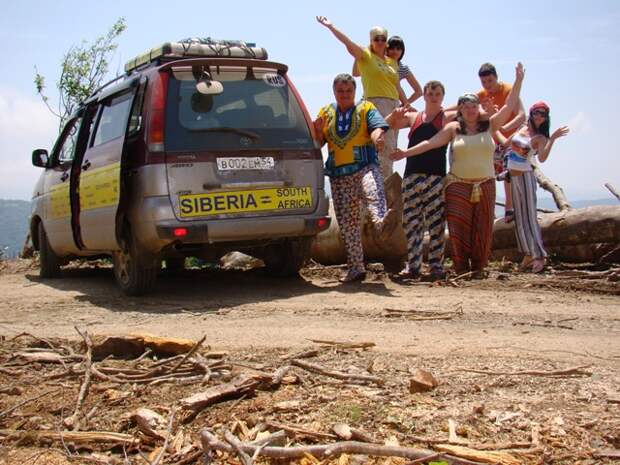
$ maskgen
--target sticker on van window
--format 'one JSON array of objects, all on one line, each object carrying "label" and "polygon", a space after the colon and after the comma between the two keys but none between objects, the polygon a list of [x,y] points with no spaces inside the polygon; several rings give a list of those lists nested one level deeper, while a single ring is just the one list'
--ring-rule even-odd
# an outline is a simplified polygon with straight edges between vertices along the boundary
[{"label": "sticker on van window", "polygon": [[264,82],[269,85],[273,87],[285,87],[286,85],[286,81],[283,77],[278,74],[265,74],[263,77]]}]

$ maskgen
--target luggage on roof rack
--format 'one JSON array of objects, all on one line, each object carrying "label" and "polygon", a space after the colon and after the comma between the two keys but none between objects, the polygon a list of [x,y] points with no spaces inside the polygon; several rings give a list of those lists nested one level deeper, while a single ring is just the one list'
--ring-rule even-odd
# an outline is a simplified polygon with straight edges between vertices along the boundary
[{"label": "luggage on roof rack", "polygon": [[190,57],[196,58],[203,57],[248,58],[265,60],[269,57],[265,48],[255,46],[255,44],[237,40],[217,40],[209,38],[190,38],[175,42],[167,42],[153,49],[130,60],[126,63],[124,67],[126,74],[137,68],[157,60]]}]

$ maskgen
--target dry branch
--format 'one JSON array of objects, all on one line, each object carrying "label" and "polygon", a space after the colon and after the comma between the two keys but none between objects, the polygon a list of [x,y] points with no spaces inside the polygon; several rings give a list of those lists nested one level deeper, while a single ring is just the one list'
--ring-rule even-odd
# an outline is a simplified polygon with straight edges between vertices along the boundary
[{"label": "dry branch", "polygon": [[86,331],[83,334],[76,326],[75,329],[85,342],[87,350],[84,359],[85,372],[84,376],[84,380],[81,385],[73,414],[64,420],[64,425],[76,431],[80,429],[80,413],[91,383],[92,369],[91,371],[92,363],[92,342],[89,335]]},{"label": "dry branch", "polygon": [[236,377],[228,383],[212,387],[203,392],[180,400],[180,404],[183,409],[199,412],[208,406],[223,400],[233,397],[238,397],[246,395],[254,391],[260,382],[255,378],[243,374]]},{"label": "dry branch", "polygon": [[313,364],[299,360],[292,360],[291,363],[296,366],[315,373],[334,378],[351,382],[369,382],[374,383],[380,386],[384,385],[385,381],[381,378],[375,376],[367,375],[351,374],[327,369],[319,365]]},{"label": "dry branch", "polygon": [[530,370],[507,372],[500,372],[483,370],[467,369],[459,369],[458,371],[488,375],[505,376],[517,376],[521,375],[540,376],[548,376],[552,377],[557,376],[568,376],[572,375],[591,376],[593,372],[583,371],[587,368],[589,368],[593,365],[587,365],[583,366],[579,366],[561,370],[542,371],[536,370]]},{"label": "dry branch", "polygon": [[9,414],[20,407],[28,403],[32,402],[50,394],[59,392],[61,390],[57,389],[53,389],[55,390],[50,390],[38,395],[25,400],[20,402],[14,406],[1,412],[0,413],[0,418],[1,418]]},{"label": "dry branch", "polygon": [[[285,459],[305,458],[308,454],[318,458],[325,458],[345,454],[359,454],[372,456],[399,457],[410,459],[419,459],[431,456],[436,452],[427,450],[396,446],[387,446],[350,441],[325,445],[302,446],[286,447],[266,447],[260,451],[260,455],[272,458]],[[201,433],[202,448],[208,453],[213,450],[218,450],[230,453],[235,453],[234,447],[220,440],[208,429],[203,429]],[[447,454],[444,459],[450,464],[459,465],[479,465],[482,463],[458,458]],[[239,447],[245,454],[254,454],[259,446],[240,442]]]},{"label": "dry branch", "polygon": [[333,434],[320,432],[306,429],[298,426],[290,425],[269,421],[265,423],[266,427],[270,429],[282,430],[292,435],[299,437],[309,437],[317,439],[337,439],[337,436]]},{"label": "dry branch", "polygon": [[605,187],[619,200],[620,200],[620,195],[613,186],[609,183],[604,183]]},{"label": "dry branch", "polygon": [[352,343],[335,341],[327,340],[323,340],[309,339],[311,342],[330,346],[334,346],[338,349],[364,349],[374,347],[377,345],[373,342],[368,342]]},{"label": "dry branch", "polygon": [[48,441],[71,442],[79,444],[101,444],[101,443],[117,445],[133,445],[137,443],[137,439],[130,435],[114,432],[94,431],[84,432],[62,431],[58,432],[30,430],[0,430],[0,437],[3,437],[5,441],[12,440],[20,440],[28,439]]}]

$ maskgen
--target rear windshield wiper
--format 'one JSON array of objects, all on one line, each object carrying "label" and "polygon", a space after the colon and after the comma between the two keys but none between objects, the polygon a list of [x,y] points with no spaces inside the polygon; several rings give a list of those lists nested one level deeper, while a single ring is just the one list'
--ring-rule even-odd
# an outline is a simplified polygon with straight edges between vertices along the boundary
[{"label": "rear windshield wiper", "polygon": [[256,140],[260,138],[258,134],[253,132],[241,129],[230,127],[214,127],[210,128],[191,128],[190,131],[193,132],[229,132],[234,133],[251,138],[252,139]]}]

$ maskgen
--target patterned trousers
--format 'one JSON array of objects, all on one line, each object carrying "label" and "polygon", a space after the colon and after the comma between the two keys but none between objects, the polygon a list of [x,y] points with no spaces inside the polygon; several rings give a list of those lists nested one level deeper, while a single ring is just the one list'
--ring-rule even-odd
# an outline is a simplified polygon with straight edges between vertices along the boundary
[{"label": "patterned trousers", "polygon": [[452,258],[456,271],[460,273],[470,271],[482,271],[488,263],[491,251],[495,200],[496,194],[495,179],[491,179],[480,184],[481,193],[479,202],[474,203],[470,201],[473,185],[467,183],[459,182],[450,183],[445,190],[446,214],[452,250]]},{"label": "patterned trousers", "polygon": [[[384,141],[385,141],[383,150],[378,154],[381,172],[384,182],[393,172],[393,161],[389,158],[389,154],[393,152],[397,145],[397,131],[390,129],[384,134]],[[388,98],[373,97],[366,99],[373,103],[381,115],[385,118],[395,109],[399,106],[400,101]]]},{"label": "patterned trousers", "polygon": [[347,256],[347,263],[350,270],[359,271],[364,271],[364,267],[361,228],[361,206],[365,205],[374,223],[381,221],[385,216],[387,208],[382,176],[378,166],[373,164],[353,174],[344,176],[330,178],[333,202],[336,216],[340,231],[340,235],[344,243]]},{"label": "patterned trousers", "polygon": [[403,216],[403,223],[408,245],[408,258],[407,271],[417,274],[421,268],[423,253],[423,239],[425,230],[429,231],[429,240],[428,262],[433,271],[443,272],[443,267],[442,263],[443,259],[445,237],[445,218],[443,194],[443,176],[414,173],[405,177],[403,181],[402,190],[404,203]]},{"label": "patterned trousers", "polygon": [[536,191],[537,187],[535,176],[532,171],[527,171],[518,176],[511,176],[511,187],[514,211],[515,211],[515,232],[519,251],[534,258],[542,258],[547,256],[543,243],[540,226],[537,219],[536,207],[537,201]]}]

